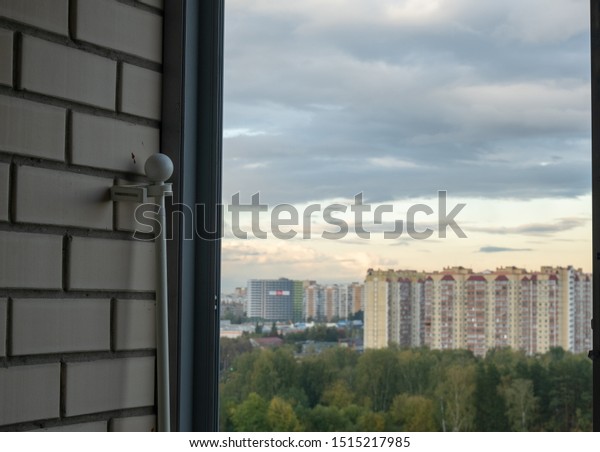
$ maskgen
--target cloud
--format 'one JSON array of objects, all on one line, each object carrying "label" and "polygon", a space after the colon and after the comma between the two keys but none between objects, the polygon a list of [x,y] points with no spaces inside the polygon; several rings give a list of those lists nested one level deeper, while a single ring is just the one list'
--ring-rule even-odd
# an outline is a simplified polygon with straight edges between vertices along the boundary
[{"label": "cloud", "polygon": [[509,252],[528,251],[532,251],[532,249],[528,248],[514,248],[504,247],[490,246],[486,246],[480,248],[479,252],[484,253],[488,253]]},{"label": "cloud", "polygon": [[590,192],[589,39],[585,1],[577,0],[508,0],[504,2],[481,2],[474,0],[352,0],[285,2],[274,0],[233,0],[228,2],[225,53],[224,121],[227,132],[224,141],[225,169],[224,194],[262,192],[269,202],[301,203],[311,199],[347,197],[360,190],[373,200],[401,199],[432,194],[442,188],[457,196],[532,199],[543,197],[573,197]]},{"label": "cloud", "polygon": [[483,232],[485,233],[505,235],[514,234],[540,236],[544,236],[577,228],[585,225],[590,220],[583,218],[563,218],[551,224],[535,223],[526,224],[512,227],[470,227],[469,231]]}]

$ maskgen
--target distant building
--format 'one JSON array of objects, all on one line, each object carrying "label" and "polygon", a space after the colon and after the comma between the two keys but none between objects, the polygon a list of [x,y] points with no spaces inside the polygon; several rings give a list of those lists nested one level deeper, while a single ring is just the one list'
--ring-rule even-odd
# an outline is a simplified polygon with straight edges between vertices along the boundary
[{"label": "distant building", "polygon": [[544,352],[555,345],[574,352],[584,352],[591,348],[591,335],[590,322],[592,311],[591,276],[572,267],[542,267],[538,273],[514,267],[505,267],[490,271],[478,273],[462,267],[451,267],[438,272],[422,273],[413,271],[369,270],[365,282],[365,348],[381,348],[393,343],[407,347],[424,345],[436,349],[466,348],[481,356],[490,348],[507,346],[523,350],[529,354]]},{"label": "distant building", "polygon": [[353,314],[363,309],[363,300],[364,286],[356,282],[349,284],[335,284],[325,285],[317,284],[314,280],[304,288],[304,318],[321,321],[332,321],[335,319],[347,319]]},{"label": "distant building", "polygon": [[274,280],[252,280],[248,281],[247,292],[247,316],[251,318],[258,318],[271,321],[291,321],[296,322],[302,320],[303,302],[303,285],[302,281],[295,281],[284,278]]}]

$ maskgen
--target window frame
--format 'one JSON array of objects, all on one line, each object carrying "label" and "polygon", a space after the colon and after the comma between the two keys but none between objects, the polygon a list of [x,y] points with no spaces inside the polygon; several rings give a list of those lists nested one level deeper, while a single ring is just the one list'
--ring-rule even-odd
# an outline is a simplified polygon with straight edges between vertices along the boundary
[{"label": "window frame", "polygon": [[[169,0],[164,2],[163,41],[162,117],[161,150],[174,161],[173,188],[173,205],[180,203],[192,208],[184,210],[184,215],[172,215],[176,207],[167,206],[167,219],[173,219],[167,230],[172,238],[167,246],[170,345],[171,430],[176,431],[217,431],[219,418],[218,395],[220,265],[222,226],[221,198],[222,162],[223,48],[224,0]],[[192,232],[192,240],[187,240],[194,227],[214,231],[217,240],[203,238]],[[199,205],[205,207],[198,217],[188,215]]]}]

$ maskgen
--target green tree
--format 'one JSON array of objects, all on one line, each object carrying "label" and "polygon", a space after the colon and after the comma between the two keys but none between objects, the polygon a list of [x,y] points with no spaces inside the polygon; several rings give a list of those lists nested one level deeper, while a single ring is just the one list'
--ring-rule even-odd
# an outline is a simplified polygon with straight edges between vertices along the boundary
[{"label": "green tree", "polygon": [[270,426],[267,418],[268,402],[256,393],[251,393],[245,401],[236,408],[232,408],[231,418],[235,431],[245,432],[262,431],[270,431]]},{"label": "green tree", "polygon": [[389,412],[389,417],[394,431],[420,432],[430,432],[438,430],[435,420],[435,411],[434,404],[432,400],[420,395],[399,394],[395,397]]},{"label": "green tree", "polygon": [[445,369],[443,380],[438,384],[436,392],[440,401],[440,411],[443,430],[457,431],[468,431],[473,429],[475,417],[474,397],[475,387],[475,365],[471,364],[467,366],[453,364]]},{"label": "green tree", "polygon": [[515,379],[506,379],[500,387],[500,391],[506,402],[507,414],[511,427],[513,431],[528,431],[536,409],[537,403],[537,399],[534,394],[533,385],[533,381],[526,379],[519,378]]},{"label": "green tree", "polygon": [[336,380],[324,390],[321,400],[325,406],[334,406],[338,408],[344,408],[353,403],[354,395],[347,383],[342,380]]},{"label": "green tree", "polygon": [[381,432],[385,431],[386,424],[386,420],[384,415],[380,413],[376,413],[371,411],[367,411],[367,412],[361,415],[357,420],[357,427],[358,431],[369,432]]},{"label": "green tree", "polygon": [[301,425],[291,404],[283,399],[276,396],[270,401],[267,412],[267,420],[271,431],[288,432],[301,431]]},{"label": "green tree", "polygon": [[401,377],[397,355],[397,349],[393,348],[385,348],[387,349],[367,350],[359,359],[357,369],[357,380],[358,392],[366,396],[371,404],[371,408],[375,411],[387,411],[394,397],[398,391]]},{"label": "green tree", "polygon": [[506,415],[506,406],[503,398],[498,390],[501,382],[500,375],[496,366],[492,363],[486,364],[483,362],[479,362],[476,368],[476,384],[474,396],[475,411],[475,429],[482,432],[489,431],[507,431],[509,427]]}]

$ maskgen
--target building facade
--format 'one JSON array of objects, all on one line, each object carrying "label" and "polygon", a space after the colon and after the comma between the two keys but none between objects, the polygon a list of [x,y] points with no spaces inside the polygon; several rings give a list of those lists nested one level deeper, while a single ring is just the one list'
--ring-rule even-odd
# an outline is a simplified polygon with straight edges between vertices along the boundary
[{"label": "building facade", "polygon": [[303,304],[303,285],[302,281],[295,281],[284,278],[273,280],[249,280],[247,288],[247,316],[251,318],[261,319],[271,321],[291,321],[296,322],[302,320]]},{"label": "building facade", "polygon": [[543,267],[537,272],[529,272],[521,268],[507,267],[480,273],[461,267],[451,267],[438,272],[427,273],[389,270],[369,270],[365,282],[365,348],[381,348],[393,343],[404,347],[427,346],[436,349],[467,349],[482,357],[490,348],[509,347],[523,350],[529,354],[542,353],[556,346],[575,352],[583,352],[591,349],[591,330],[589,326],[592,306],[591,276],[572,267]]}]

